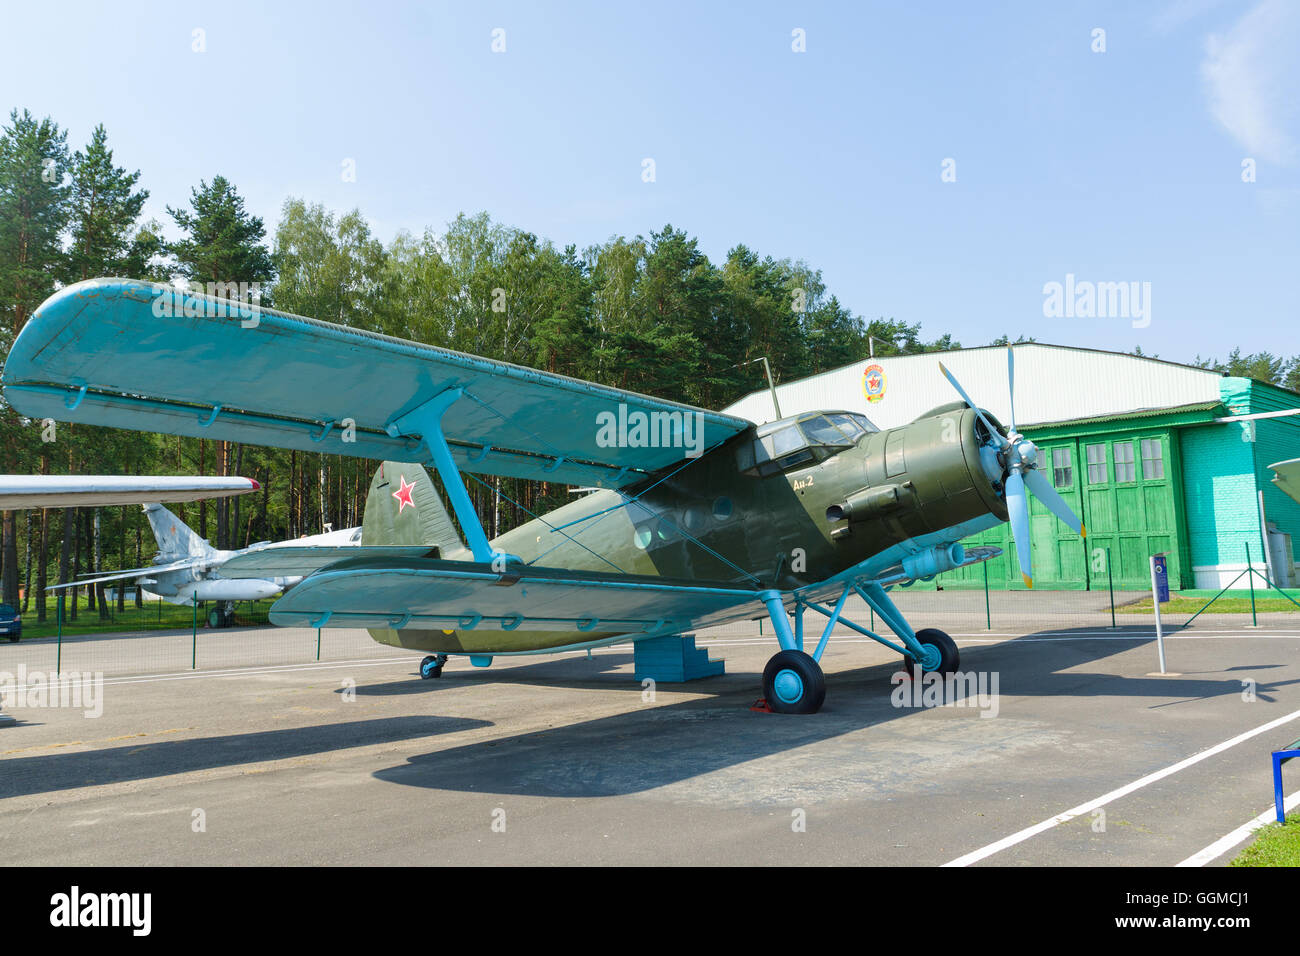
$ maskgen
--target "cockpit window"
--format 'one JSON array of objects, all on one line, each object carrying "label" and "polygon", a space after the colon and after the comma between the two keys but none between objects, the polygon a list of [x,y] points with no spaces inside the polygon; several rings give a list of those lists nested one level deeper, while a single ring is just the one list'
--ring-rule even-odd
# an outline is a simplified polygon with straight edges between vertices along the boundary
[{"label": "cockpit window", "polygon": [[811,444],[826,446],[848,446],[854,444],[862,432],[862,428],[846,416],[833,416],[819,416],[801,421],[800,424]]},{"label": "cockpit window", "polygon": [[822,461],[855,444],[863,435],[878,430],[864,416],[843,412],[810,414],[767,424],[758,429],[756,440],[738,449],[738,466],[743,473],[765,476],[786,471],[811,463]]}]

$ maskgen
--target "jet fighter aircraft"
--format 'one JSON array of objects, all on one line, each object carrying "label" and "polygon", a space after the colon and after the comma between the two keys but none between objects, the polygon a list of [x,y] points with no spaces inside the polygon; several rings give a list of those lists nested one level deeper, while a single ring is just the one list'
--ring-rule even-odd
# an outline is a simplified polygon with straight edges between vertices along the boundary
[{"label": "jet fighter aircraft", "polygon": [[[780,648],[763,672],[764,698],[779,713],[812,713],[824,703],[825,681],[818,662],[837,621],[892,648],[924,672],[954,672],[960,666],[956,643],[937,629],[913,630],[885,592],[888,587],[991,558],[999,548],[963,548],[960,540],[1010,518],[1026,582],[1031,582],[1026,491],[1080,534],[1083,526],[1043,477],[1035,445],[988,414],[948,375],[963,401],[941,405],[906,426],[882,432],[853,410],[810,413],[766,424],[567,377],[265,309],[254,327],[241,322],[240,306],[195,294],[180,308],[157,308],[171,289],[127,280],[102,278],[63,288],[37,310],[15,342],[2,377],[7,400],[24,415],[381,459],[367,502],[361,545],[343,557],[331,549],[286,549],[282,557],[308,576],[272,606],[274,624],[318,627],[367,627],[376,641],[428,652],[421,675],[436,676],[451,653],[485,666],[494,656],[554,652],[666,636],[725,622],[769,616]],[[599,489],[489,541],[465,487],[464,473],[513,476]],[[893,632],[894,641],[842,616],[848,595],[858,593]],[[814,649],[805,651],[803,618],[809,609],[829,619]],[[421,463],[435,466],[460,526],[458,535]]]},{"label": "jet fighter aircraft", "polygon": [[[133,579],[152,593],[173,604],[188,604],[192,601],[215,601],[220,606],[209,613],[209,626],[223,626],[232,620],[234,602],[260,600],[276,595],[298,583],[299,577],[278,573],[277,549],[288,546],[299,548],[310,546],[329,548],[331,554],[360,542],[362,528],[352,528],[278,542],[260,542],[239,550],[220,550],[215,548],[159,503],[152,502],[142,505],[159,550],[149,566],[96,575],[83,575],[78,580],[48,587],[52,591],[116,580]],[[244,558],[238,579],[222,574],[226,563],[236,557]]]}]

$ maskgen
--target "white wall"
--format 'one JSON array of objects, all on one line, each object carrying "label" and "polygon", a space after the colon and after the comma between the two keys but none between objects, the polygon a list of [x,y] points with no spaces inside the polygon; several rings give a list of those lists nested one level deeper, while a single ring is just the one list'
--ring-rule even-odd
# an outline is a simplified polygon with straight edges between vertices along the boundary
[{"label": "white wall", "polygon": [[[1220,400],[1219,373],[1129,355],[1029,343],[1015,346],[1017,425],[1029,425]],[[905,424],[935,407],[960,398],[938,369],[941,360],[978,404],[1006,423],[1010,424],[1006,347],[986,347],[918,355],[887,357],[864,361],[809,378],[780,385],[776,389],[782,412],[786,416],[819,409],[841,409],[864,413],[881,429]],[[748,395],[724,411],[761,423],[776,419],[770,393],[765,389]],[[864,370],[873,363],[883,367],[887,383],[882,401],[868,404],[862,388]]]}]

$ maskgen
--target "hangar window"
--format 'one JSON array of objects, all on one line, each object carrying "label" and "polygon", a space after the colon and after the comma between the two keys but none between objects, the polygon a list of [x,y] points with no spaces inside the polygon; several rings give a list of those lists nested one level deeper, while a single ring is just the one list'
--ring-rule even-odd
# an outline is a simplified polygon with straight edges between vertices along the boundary
[{"label": "hangar window", "polygon": [[1160,439],[1141,439],[1142,470],[1144,479],[1162,479],[1164,475],[1163,447]]},{"label": "hangar window", "polygon": [[1071,488],[1073,484],[1072,452],[1070,448],[1053,448],[1052,453],[1053,485],[1058,488]]},{"label": "hangar window", "polygon": [[1114,443],[1115,482],[1134,482],[1136,478],[1133,443],[1130,441]]},{"label": "hangar window", "polygon": [[1107,480],[1106,445],[1103,443],[1085,445],[1087,462],[1088,484],[1104,484]]}]

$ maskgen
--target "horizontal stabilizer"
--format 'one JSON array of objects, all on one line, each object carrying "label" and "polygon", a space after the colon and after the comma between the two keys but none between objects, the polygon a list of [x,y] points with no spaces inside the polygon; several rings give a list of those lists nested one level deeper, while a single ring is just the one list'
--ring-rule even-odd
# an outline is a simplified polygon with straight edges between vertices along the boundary
[{"label": "horizontal stabilizer", "polygon": [[491,565],[460,561],[421,560],[386,566],[380,563],[352,562],[313,575],[280,598],[271,609],[270,621],[279,626],[506,631],[575,631],[605,634],[671,634],[733,616],[737,607],[758,602],[757,592],[724,584],[690,583],[655,577],[511,566],[508,574],[494,572]]},{"label": "horizontal stabilizer", "polygon": [[120,571],[109,574],[81,578],[75,581],[47,586],[46,590],[52,591],[116,580],[144,577],[171,571],[191,569],[205,570],[210,562],[205,558],[188,558],[170,563]]},{"label": "horizontal stabilizer", "polygon": [[373,547],[351,546],[287,546],[283,547],[268,547],[246,552],[230,558],[220,566],[221,578],[253,579],[310,575],[336,562],[359,558],[390,561],[395,559],[437,557],[437,549],[426,546],[381,546]]}]

